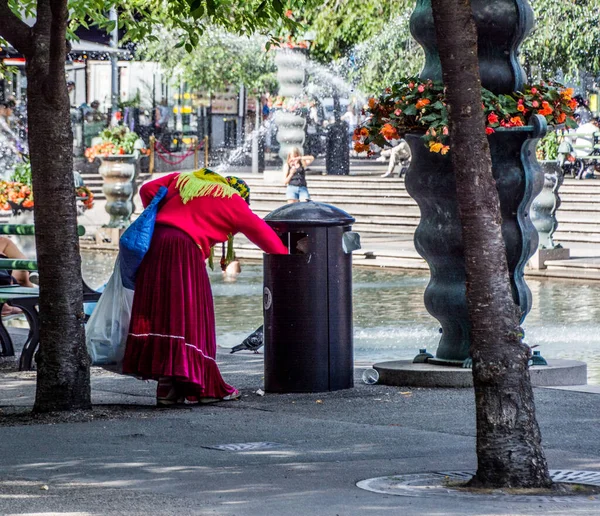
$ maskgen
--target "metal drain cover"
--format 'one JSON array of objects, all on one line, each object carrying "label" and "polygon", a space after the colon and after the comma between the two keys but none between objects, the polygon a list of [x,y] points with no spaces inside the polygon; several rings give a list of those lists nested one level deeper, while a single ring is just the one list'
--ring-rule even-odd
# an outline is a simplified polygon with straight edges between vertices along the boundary
[{"label": "metal drain cover", "polygon": [[251,442],[249,443],[237,443],[225,444],[210,446],[202,446],[202,448],[219,450],[222,451],[232,451],[236,452],[245,451],[252,451],[257,450],[270,449],[282,446],[284,445],[280,443],[270,442]]},{"label": "metal drain cover", "polygon": [[[474,475],[475,471],[448,471],[442,472],[400,475],[367,479],[356,483],[357,487],[369,491],[382,494],[412,497],[445,496],[474,499],[499,500],[510,502],[545,503],[552,502],[564,504],[595,503],[600,503],[600,497],[590,497],[539,495],[514,495],[505,493],[499,490],[484,494],[457,490],[446,486],[446,481],[467,481]],[[564,470],[550,470],[550,476],[554,482],[583,484],[593,486],[600,486],[600,472],[592,471]]]}]

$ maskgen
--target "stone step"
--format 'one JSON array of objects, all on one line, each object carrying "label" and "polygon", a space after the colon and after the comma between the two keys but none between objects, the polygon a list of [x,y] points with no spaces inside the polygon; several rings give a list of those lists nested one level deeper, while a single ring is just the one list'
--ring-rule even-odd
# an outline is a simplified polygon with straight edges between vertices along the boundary
[{"label": "stone step", "polygon": [[[344,200],[356,200],[362,202],[377,202],[387,200],[391,202],[398,200],[409,200],[415,204],[417,204],[405,190],[395,190],[375,191],[363,189],[342,190],[330,189],[322,189],[309,187],[309,191],[312,197],[331,198],[338,198]],[[253,197],[262,199],[267,198],[285,199],[286,190],[284,187],[268,188],[257,188],[250,185],[251,193]]]},{"label": "stone step", "polygon": [[[311,191],[311,199],[316,202],[322,202],[340,207],[344,205],[379,206],[386,206],[390,208],[408,206],[417,206],[416,202],[407,195],[403,196],[372,197],[370,196],[348,196],[344,197],[333,194],[325,195],[321,192],[317,192]],[[253,206],[262,202],[278,202],[282,204],[286,203],[285,191],[274,193],[262,193],[251,190],[251,197]]]},{"label": "stone step", "polygon": [[600,224],[588,223],[580,223],[560,222],[558,228],[561,233],[579,233],[584,234],[589,233],[596,234],[600,234]]},{"label": "stone step", "polygon": [[563,244],[565,243],[572,242],[591,243],[600,244],[600,234],[584,233],[570,233],[561,231],[561,227],[559,226],[559,230],[555,233],[553,237],[555,241]]}]

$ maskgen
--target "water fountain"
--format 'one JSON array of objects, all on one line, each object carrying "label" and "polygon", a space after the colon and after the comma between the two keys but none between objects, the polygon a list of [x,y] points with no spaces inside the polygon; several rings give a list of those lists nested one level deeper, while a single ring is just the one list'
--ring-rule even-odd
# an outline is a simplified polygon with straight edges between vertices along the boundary
[{"label": "water fountain", "polygon": [[[303,48],[286,48],[278,50],[275,60],[277,68],[277,79],[279,83],[279,95],[286,98],[296,98],[302,95],[305,87],[306,75],[307,50]],[[294,112],[282,109],[276,111],[274,118],[278,128],[277,139],[280,145],[279,154],[280,158],[285,161],[291,149],[297,146],[302,152],[305,139],[305,128],[306,122],[305,118]]]}]

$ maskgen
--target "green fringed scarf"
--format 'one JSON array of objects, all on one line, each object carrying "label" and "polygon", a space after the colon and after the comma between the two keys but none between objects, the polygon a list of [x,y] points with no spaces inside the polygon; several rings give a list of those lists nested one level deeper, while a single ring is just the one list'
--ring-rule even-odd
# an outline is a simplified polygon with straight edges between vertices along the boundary
[{"label": "green fringed scarf", "polygon": [[176,185],[180,193],[183,204],[186,204],[194,198],[203,196],[222,197],[226,197],[230,198],[235,194],[239,195],[238,191],[229,185],[226,178],[208,169],[205,168],[194,172],[182,173],[178,176]]},{"label": "green fringed scarf", "polygon": [[[197,197],[207,196],[218,197],[226,197],[230,198],[234,195],[240,195],[238,191],[230,186],[226,178],[208,169],[205,168],[200,170],[180,174],[177,179],[176,185],[179,191],[183,204],[186,204],[193,199]],[[227,238],[227,249],[226,251],[223,243],[223,254],[221,260],[221,267],[224,271],[229,264],[235,260],[235,254],[233,248],[233,235],[229,234]],[[214,271],[214,245],[209,252],[208,263],[209,267]]]}]

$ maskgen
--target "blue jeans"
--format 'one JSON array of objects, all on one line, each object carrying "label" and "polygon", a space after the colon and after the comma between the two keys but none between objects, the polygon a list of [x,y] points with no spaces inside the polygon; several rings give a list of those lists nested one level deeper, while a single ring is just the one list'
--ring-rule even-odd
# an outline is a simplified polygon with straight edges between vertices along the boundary
[{"label": "blue jeans", "polygon": [[287,185],[286,196],[287,199],[296,200],[306,200],[310,199],[310,195],[306,186]]}]

